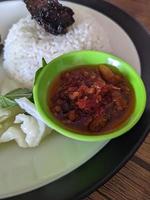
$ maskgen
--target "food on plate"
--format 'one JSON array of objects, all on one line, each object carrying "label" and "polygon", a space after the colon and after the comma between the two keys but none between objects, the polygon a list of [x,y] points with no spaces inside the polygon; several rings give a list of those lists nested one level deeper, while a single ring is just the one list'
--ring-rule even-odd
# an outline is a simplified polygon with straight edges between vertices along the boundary
[{"label": "food on plate", "polygon": [[40,25],[48,32],[55,35],[61,34],[65,34],[67,31],[69,26],[73,24],[75,20],[74,19],[73,17],[74,13],[72,9],[65,6],[64,6],[57,1],[59,0],[24,0],[28,9],[32,16],[37,22]]},{"label": "food on plate", "polygon": [[[8,142],[14,140],[15,140],[18,145],[19,146],[23,148],[35,147],[38,146],[41,141],[47,134],[51,132],[51,129],[46,126],[40,117],[37,111],[33,102],[32,94],[32,90],[24,88],[22,88],[14,89],[9,92],[7,92],[6,83],[3,84],[5,85],[1,84],[3,86],[3,90],[1,90],[0,99],[0,143]],[[2,70],[1,69],[0,73],[5,76],[5,78],[7,82],[7,86],[12,87],[13,88],[18,86],[13,83],[13,81],[9,80]]]},{"label": "food on plate", "polygon": [[[55,58],[67,52],[79,50],[101,50],[111,52],[111,49],[107,35],[104,30],[96,20],[94,16],[74,7],[70,8],[62,5],[56,0],[24,0],[24,1],[29,12],[26,17],[22,18],[10,28],[4,44],[4,52],[3,72],[4,76],[0,74],[0,143],[15,140],[18,145],[25,148],[38,146],[44,136],[51,132],[51,128],[48,128],[42,120],[35,108],[32,94],[32,90],[36,72],[42,65],[42,58],[45,58],[45,62],[49,62]],[[0,44],[0,51],[3,46]]]},{"label": "food on plate", "polygon": [[134,91],[132,87],[125,77],[115,68],[111,66],[104,64],[90,66],[90,65],[75,67],[70,70],[62,72],[53,82],[50,86],[48,97],[48,102],[49,108],[51,112],[58,121],[62,123],[67,129],[74,130],[79,133],[86,134],[99,134],[102,132],[106,132],[114,130],[121,126],[128,118],[132,113],[134,109],[135,99],[134,95]]},{"label": "food on plate", "polygon": [[45,31],[29,14],[27,17],[20,19],[17,23],[13,25],[9,32],[5,41],[4,50],[4,69],[8,72],[9,76],[18,81],[25,87],[32,88],[34,79],[35,73],[40,67],[42,65],[41,61],[43,57],[48,62],[61,55],[68,52],[78,50],[100,50],[108,52],[111,52],[111,48],[109,42],[106,31],[101,27],[100,23],[95,20],[95,16],[89,13],[89,14],[84,11],[79,10],[75,7],[73,10],[75,14],[74,16],[75,22],[72,26],[69,27],[67,33],[62,35],[53,35]]},{"label": "food on plate", "polygon": [[34,99],[32,97],[32,90],[24,88],[19,88],[14,90],[13,90],[9,92],[4,95],[0,95],[0,106],[1,108],[5,108],[12,107],[17,105],[17,101],[16,103],[15,99],[19,99],[20,98],[25,97],[30,100]]},{"label": "food on plate", "polygon": [[1,53],[3,49],[3,45],[1,39],[1,34],[0,37],[0,53]]},{"label": "food on plate", "polygon": [[26,98],[24,97],[25,98],[20,98],[15,100],[17,104],[18,105],[6,108],[0,108],[0,143],[7,142],[14,140],[15,140],[18,145],[23,148],[34,147],[38,146],[42,139],[44,137],[49,133],[51,132],[51,129],[47,127],[44,123],[36,110],[35,105]]}]

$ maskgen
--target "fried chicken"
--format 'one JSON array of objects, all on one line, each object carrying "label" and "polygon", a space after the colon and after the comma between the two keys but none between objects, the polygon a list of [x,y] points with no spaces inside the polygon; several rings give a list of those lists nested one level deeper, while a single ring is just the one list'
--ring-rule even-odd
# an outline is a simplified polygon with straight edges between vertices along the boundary
[{"label": "fried chicken", "polygon": [[25,3],[27,8],[32,16],[38,23],[40,25],[48,32],[55,35],[64,34],[66,33],[68,29],[67,28],[72,25],[75,21],[73,17],[74,13],[72,9],[65,6],[64,6],[57,1],[59,0],[24,0]]}]

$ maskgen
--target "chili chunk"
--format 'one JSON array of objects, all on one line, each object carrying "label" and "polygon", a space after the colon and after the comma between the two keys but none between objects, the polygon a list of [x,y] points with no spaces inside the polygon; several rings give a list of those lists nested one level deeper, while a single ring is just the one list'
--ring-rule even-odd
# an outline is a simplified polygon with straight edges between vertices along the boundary
[{"label": "chili chunk", "polygon": [[67,128],[83,134],[98,134],[115,129],[123,123],[129,117],[133,110],[134,106],[134,94],[133,89],[129,83],[124,76],[119,73],[114,67],[106,65],[100,65],[96,66],[82,66],[74,68],[68,71],[64,71],[59,77],[57,77],[50,87],[49,93],[49,97],[48,102],[50,110],[57,119]]}]

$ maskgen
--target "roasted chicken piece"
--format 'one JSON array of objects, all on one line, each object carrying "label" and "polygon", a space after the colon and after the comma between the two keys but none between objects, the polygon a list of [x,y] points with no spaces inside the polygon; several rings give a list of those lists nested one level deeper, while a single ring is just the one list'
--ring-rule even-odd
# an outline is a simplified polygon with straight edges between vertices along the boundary
[{"label": "roasted chicken piece", "polygon": [[25,3],[27,8],[32,16],[38,23],[40,25],[48,32],[55,35],[64,34],[66,33],[68,29],[67,28],[72,25],[75,21],[73,17],[74,13],[72,9],[65,6],[64,6],[57,1],[59,0],[24,0]]}]

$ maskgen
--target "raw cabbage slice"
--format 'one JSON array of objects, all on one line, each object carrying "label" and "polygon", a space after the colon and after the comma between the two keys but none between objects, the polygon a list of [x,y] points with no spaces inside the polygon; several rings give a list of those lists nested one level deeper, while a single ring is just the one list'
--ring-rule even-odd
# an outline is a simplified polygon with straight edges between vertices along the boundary
[{"label": "raw cabbage slice", "polygon": [[25,140],[25,137],[23,131],[18,127],[20,126],[11,126],[13,127],[9,127],[1,136],[0,139],[0,143],[8,142],[14,140],[15,140],[18,145],[19,146],[23,148],[27,148],[28,146],[28,145]]},{"label": "raw cabbage slice", "polygon": [[22,123],[20,127],[21,127],[22,131],[26,134],[25,140],[29,146],[29,147],[33,147],[38,146],[43,137],[49,132],[51,132],[52,129],[48,128],[42,120],[39,114],[36,109],[35,105],[30,101],[26,98],[21,98],[15,100],[20,107],[24,110],[27,111],[25,112],[31,115],[29,116],[30,115],[21,114],[16,116],[15,124],[16,123]]},{"label": "raw cabbage slice", "polygon": [[25,140],[29,147],[33,147],[38,146],[40,142],[44,135],[46,128],[45,124],[42,121],[38,120],[35,118],[31,116],[23,114],[20,114],[16,116],[15,123],[21,123],[20,127],[24,134],[26,135]]},{"label": "raw cabbage slice", "polygon": [[6,108],[0,108],[0,135],[4,132],[11,126],[12,126],[13,123],[15,119],[15,116],[20,113],[22,113],[22,110],[18,107],[20,106],[14,106],[16,107]]},{"label": "raw cabbage slice", "polygon": [[20,107],[21,108],[27,112],[29,114],[38,120],[43,121],[41,117],[36,109],[35,105],[29,100],[27,98],[23,97],[24,98],[15,99],[15,100]]},{"label": "raw cabbage slice", "polygon": [[23,132],[18,125],[14,125],[15,116],[19,113],[20,113],[23,111],[17,106],[10,108],[0,108],[0,143],[8,142],[14,140],[15,140],[18,145],[19,146],[24,148],[28,147],[27,143],[26,143],[24,134]]},{"label": "raw cabbage slice", "polygon": [[[39,114],[36,110],[35,105],[26,98],[19,98],[21,99],[16,99],[16,101],[18,105],[18,107],[13,107],[8,109],[4,109],[0,108],[0,143],[7,142],[12,141],[10,140],[15,140],[18,145],[19,146],[25,148],[38,146],[44,136],[48,135],[51,131],[51,129],[47,127],[43,121],[42,120]],[[26,113],[28,114],[23,114]]]},{"label": "raw cabbage slice", "polygon": [[11,111],[7,109],[1,108],[0,109],[0,123],[4,122],[5,120],[9,118],[10,115],[11,117]]}]

